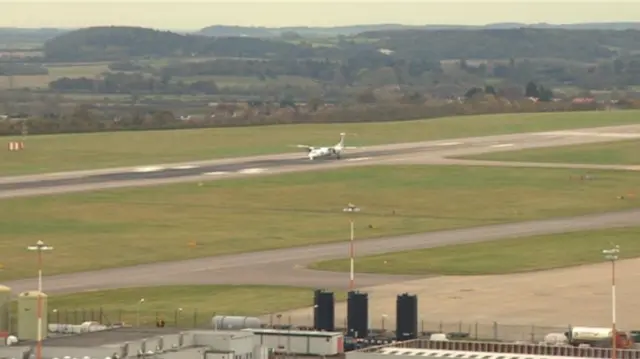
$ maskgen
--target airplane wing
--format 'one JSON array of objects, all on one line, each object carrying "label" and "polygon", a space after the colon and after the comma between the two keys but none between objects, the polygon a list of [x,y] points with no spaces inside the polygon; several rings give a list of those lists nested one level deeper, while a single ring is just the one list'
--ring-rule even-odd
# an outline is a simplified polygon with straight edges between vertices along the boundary
[{"label": "airplane wing", "polygon": [[347,147],[343,147],[343,149],[357,149],[360,147],[348,146]]},{"label": "airplane wing", "polygon": [[309,152],[314,150],[314,147],[306,145],[296,145],[297,148],[303,148],[307,150]]}]

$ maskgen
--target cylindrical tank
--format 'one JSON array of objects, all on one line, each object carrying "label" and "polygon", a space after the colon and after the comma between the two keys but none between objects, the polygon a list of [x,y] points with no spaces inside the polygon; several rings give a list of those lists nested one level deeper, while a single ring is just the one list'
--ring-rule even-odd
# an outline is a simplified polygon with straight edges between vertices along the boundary
[{"label": "cylindrical tank", "polygon": [[14,328],[11,328],[11,319],[10,315],[11,301],[11,288],[4,286],[0,285],[0,332],[9,332]]},{"label": "cylindrical tank", "polygon": [[237,330],[250,328],[254,329],[261,328],[261,322],[259,318],[255,317],[233,316],[219,316],[217,315],[212,318],[212,325],[214,329]]}]

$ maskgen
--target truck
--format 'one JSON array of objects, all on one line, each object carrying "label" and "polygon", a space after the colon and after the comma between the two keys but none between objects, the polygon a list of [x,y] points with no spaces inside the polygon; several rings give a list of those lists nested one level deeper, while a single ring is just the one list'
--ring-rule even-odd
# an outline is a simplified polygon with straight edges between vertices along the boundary
[{"label": "truck", "polygon": [[[573,327],[570,332],[566,332],[565,335],[568,339],[568,343],[575,346],[586,345],[593,347],[608,348],[612,347],[612,335],[613,331],[612,328],[596,327]],[[616,337],[616,348],[621,349],[628,349],[634,347],[634,341],[630,333],[616,330],[615,339]]]}]

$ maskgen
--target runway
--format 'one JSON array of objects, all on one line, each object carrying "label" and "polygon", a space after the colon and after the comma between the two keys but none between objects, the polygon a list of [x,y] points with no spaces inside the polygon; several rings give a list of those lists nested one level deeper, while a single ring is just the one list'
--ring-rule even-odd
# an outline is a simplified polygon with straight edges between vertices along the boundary
[{"label": "runway", "polygon": [[[582,143],[607,142],[618,139],[640,138],[640,125],[603,128],[480,137],[370,147],[351,152],[342,160],[309,161],[301,154],[287,154],[238,159],[232,159],[69,173],[0,178],[0,198],[129,186],[152,185],[160,183],[207,180],[298,171],[318,170],[363,165],[409,163],[467,164],[474,162],[450,160],[445,156],[453,156]],[[317,260],[345,257],[348,250],[343,242],[313,246],[206,258],[174,262],[160,263],[46,277],[46,292],[59,293],[132,286],[168,284],[274,284],[319,287],[345,287],[344,274],[312,271],[304,268],[306,264]],[[418,234],[407,236],[357,241],[357,253],[361,255],[439,246],[447,244],[483,241],[501,238],[555,233],[567,231],[630,226],[640,223],[640,209],[618,213],[597,214],[579,217],[498,225]],[[368,275],[359,274],[358,286],[368,286],[413,278],[409,276]],[[4,283],[17,292],[34,288],[35,278]],[[577,166],[587,168],[609,168],[634,169],[627,166]],[[502,163],[488,164],[484,165],[506,165]]]},{"label": "runway", "polygon": [[[458,156],[483,153],[586,143],[605,142],[622,139],[640,138],[640,125],[599,128],[597,132],[592,129],[504,135],[376,146],[350,151],[341,160],[329,159],[309,160],[301,153],[185,163],[151,165],[127,168],[0,178],[0,198],[95,190],[97,189],[149,185],[243,177],[253,175],[329,169],[340,167],[390,163],[401,161],[413,163],[452,164],[470,164],[469,160],[462,162],[445,158],[449,156]],[[612,169],[634,169],[627,166],[572,165],[571,167]],[[489,163],[477,163],[487,165],[513,165],[499,162]],[[553,164],[554,167],[566,167],[569,165]],[[528,164],[519,163],[515,165],[524,166]]]}]

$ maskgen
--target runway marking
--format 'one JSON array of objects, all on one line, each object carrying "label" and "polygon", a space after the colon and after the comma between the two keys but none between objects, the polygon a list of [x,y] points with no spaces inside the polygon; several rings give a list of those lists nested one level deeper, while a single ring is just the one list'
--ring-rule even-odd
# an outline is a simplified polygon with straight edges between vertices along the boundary
[{"label": "runway marking", "polygon": [[180,170],[187,169],[191,169],[198,168],[198,166],[192,165],[183,165],[179,166],[171,167],[171,169]]},{"label": "runway marking", "polygon": [[139,167],[134,169],[133,172],[144,173],[151,172],[155,172],[160,171],[164,169],[164,167],[156,166],[149,166],[147,167]]},{"label": "runway marking", "polygon": [[437,144],[434,146],[450,146],[462,144],[462,142],[448,142],[444,143]]},{"label": "runway marking", "polygon": [[204,175],[221,175],[228,174],[228,172],[220,171],[217,171],[213,172],[206,172],[202,174]]},{"label": "runway marking", "polygon": [[238,173],[250,174],[254,174],[261,173],[266,171],[266,169],[262,168],[250,168],[246,169],[243,169],[238,171]]},{"label": "runway marking", "polygon": [[361,157],[359,158],[350,158],[346,160],[348,161],[362,161],[372,159],[369,157]]},{"label": "runway marking", "polygon": [[494,148],[511,147],[515,145],[513,144],[497,144],[495,145],[490,146]]},{"label": "runway marking", "polygon": [[559,131],[557,132],[547,133],[546,135],[574,136],[583,136],[602,137],[625,138],[635,138],[640,137],[640,133],[601,133],[593,132],[571,131]]}]

